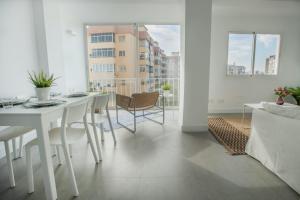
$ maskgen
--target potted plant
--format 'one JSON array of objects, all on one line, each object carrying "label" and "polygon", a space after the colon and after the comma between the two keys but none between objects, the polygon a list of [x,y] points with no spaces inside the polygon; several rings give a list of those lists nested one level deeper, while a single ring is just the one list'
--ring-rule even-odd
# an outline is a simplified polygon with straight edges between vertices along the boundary
[{"label": "potted plant", "polygon": [[50,96],[50,89],[54,84],[54,82],[57,78],[56,79],[52,73],[50,76],[42,71],[37,74],[35,72],[31,73],[33,74],[29,73],[29,79],[31,82],[35,87],[37,97],[39,101],[49,100]]},{"label": "potted plant", "polygon": [[170,92],[171,88],[171,85],[167,83],[164,83],[162,86],[162,88],[164,96],[168,96]]},{"label": "potted plant", "polygon": [[296,100],[298,105],[300,105],[300,87],[291,87],[287,88],[291,96],[292,95]]},{"label": "potted plant", "polygon": [[276,104],[281,105],[285,104],[284,103],[284,99],[283,98],[287,96],[288,94],[289,96],[289,92],[287,88],[286,87],[282,88],[284,87],[279,87],[275,89],[274,88],[275,95],[279,96],[278,97],[276,103]]}]

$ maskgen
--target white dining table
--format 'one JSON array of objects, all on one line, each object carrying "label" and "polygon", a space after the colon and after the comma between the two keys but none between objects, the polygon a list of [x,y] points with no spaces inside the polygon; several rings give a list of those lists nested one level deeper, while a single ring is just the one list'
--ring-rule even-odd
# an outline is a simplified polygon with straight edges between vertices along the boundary
[{"label": "white dining table", "polygon": [[87,96],[72,98],[63,98],[66,102],[60,105],[48,107],[38,108],[26,108],[22,105],[12,107],[8,109],[0,108],[0,126],[21,126],[30,127],[36,129],[40,157],[42,169],[42,176],[45,189],[46,199],[49,200],[53,200],[57,199],[57,194],[54,173],[51,156],[51,151],[48,132],[49,128],[51,122],[56,122],[62,115],[64,107],[70,104],[79,102],[84,101],[93,97],[96,93],[92,93]]}]

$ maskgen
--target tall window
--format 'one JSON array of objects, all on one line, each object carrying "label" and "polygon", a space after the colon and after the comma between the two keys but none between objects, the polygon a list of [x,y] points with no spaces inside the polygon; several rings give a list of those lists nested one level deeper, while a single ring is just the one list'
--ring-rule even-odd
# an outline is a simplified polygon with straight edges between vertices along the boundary
[{"label": "tall window", "polygon": [[[131,24],[112,24],[86,25],[85,30],[86,52],[88,83],[89,90],[94,91],[122,94],[130,97],[133,93],[137,93],[153,91],[163,92],[162,86],[165,82],[171,85],[171,90],[172,98],[169,98],[168,106],[179,106],[179,100],[180,49],[180,25],[161,25],[139,24],[133,23]],[[115,102],[115,96],[112,94],[110,105]]]},{"label": "tall window", "polygon": [[229,33],[228,53],[227,74],[230,75],[277,75],[278,69],[279,57],[280,35],[276,34],[269,34],[247,33]]},{"label": "tall window", "polygon": [[93,58],[102,57],[114,57],[115,55],[115,49],[113,48],[101,48],[97,49],[92,49],[92,53],[89,55]]},{"label": "tall window", "polygon": [[95,33],[91,34],[91,43],[109,42],[114,42],[114,33]]}]

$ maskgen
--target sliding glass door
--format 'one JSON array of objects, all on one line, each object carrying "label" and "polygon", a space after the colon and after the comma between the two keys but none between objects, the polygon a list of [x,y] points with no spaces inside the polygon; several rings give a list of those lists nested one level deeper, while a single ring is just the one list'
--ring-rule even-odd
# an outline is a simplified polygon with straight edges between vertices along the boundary
[{"label": "sliding glass door", "polygon": [[[93,91],[108,92],[113,94],[116,93],[130,96],[134,93],[157,91],[162,92],[162,85],[167,83],[170,87],[168,106],[178,106],[179,92],[180,45],[180,29],[179,25],[162,25],[128,24],[112,24],[110,25],[86,25],[87,57],[87,66],[89,85],[89,90]],[[112,95],[111,105],[115,105],[113,99],[114,95]]]}]

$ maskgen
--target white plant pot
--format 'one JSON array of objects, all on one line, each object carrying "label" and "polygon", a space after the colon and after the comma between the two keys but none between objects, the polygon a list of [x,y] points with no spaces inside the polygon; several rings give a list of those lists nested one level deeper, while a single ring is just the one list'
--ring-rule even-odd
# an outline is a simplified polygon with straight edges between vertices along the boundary
[{"label": "white plant pot", "polygon": [[164,96],[167,97],[169,96],[170,92],[170,90],[164,90],[163,93]]},{"label": "white plant pot", "polygon": [[39,101],[43,101],[51,99],[50,98],[50,87],[45,87],[47,88],[35,88],[36,92],[36,95]]}]

